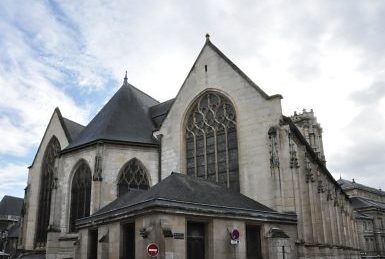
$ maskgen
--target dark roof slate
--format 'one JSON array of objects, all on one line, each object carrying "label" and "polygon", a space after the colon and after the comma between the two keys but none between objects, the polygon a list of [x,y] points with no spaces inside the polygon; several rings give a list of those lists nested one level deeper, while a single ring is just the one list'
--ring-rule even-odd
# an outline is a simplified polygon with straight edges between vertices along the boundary
[{"label": "dark roof slate", "polygon": [[157,129],[160,128],[160,127],[167,115],[171,107],[175,100],[175,98],[169,100],[151,107],[150,110],[152,121],[154,122],[155,126]]},{"label": "dark roof slate", "polygon": [[190,203],[201,204],[220,207],[227,207],[272,212],[275,211],[239,193],[229,191],[224,187],[210,181],[204,180],[178,173],[173,173],[147,191],[142,192],[138,191],[129,193],[119,198],[98,211],[94,215],[100,214],[145,201],[155,199],[163,199],[177,201],[185,203]]},{"label": "dark roof slate", "polygon": [[125,218],[132,217],[138,213],[142,214],[146,209],[153,210],[180,211],[205,213],[226,216],[230,216],[251,217],[257,220],[283,221],[287,223],[295,224],[297,221],[297,217],[295,213],[279,213],[260,203],[239,193],[230,191],[226,188],[215,183],[177,173],[173,173],[147,191],[133,190],[118,198],[88,217],[77,220],[76,224],[80,228],[88,227],[86,225],[104,224],[110,221],[115,221],[122,217]]},{"label": "dark roof slate", "polygon": [[0,215],[9,215],[20,216],[23,205],[23,199],[21,198],[5,195],[2,199],[0,203]]},{"label": "dark roof slate", "polygon": [[64,117],[63,116],[63,121],[68,131],[69,135],[72,140],[76,138],[82,131],[82,130],[86,127],[78,123]]},{"label": "dark roof slate", "polygon": [[368,199],[360,197],[354,197],[350,198],[352,205],[354,209],[373,208],[378,209],[385,210],[385,203]]},{"label": "dark roof slate", "polygon": [[359,189],[370,192],[374,193],[381,196],[385,196],[385,192],[381,190],[374,188],[361,184],[355,182],[340,178],[337,182],[338,182],[343,190]]},{"label": "dark roof slate", "polygon": [[239,193],[230,191],[226,188],[215,183],[178,173],[173,173],[147,191],[131,191],[115,200],[88,217],[77,220],[77,225],[80,229],[90,224],[104,224],[109,221],[119,220],[120,217],[134,216],[138,213],[142,213],[147,209],[163,210],[164,209],[168,211],[172,210],[179,211],[206,213],[227,216],[251,217],[260,220],[283,221],[295,224],[297,220],[295,213],[279,213],[260,203]]},{"label": "dark roof slate", "polygon": [[81,132],[63,151],[64,152],[89,144],[99,141],[106,141],[132,143],[147,144],[156,144],[156,140],[153,138],[152,134],[154,127],[150,113],[150,107],[160,103],[128,83],[126,77],[122,86],[92,120]]}]

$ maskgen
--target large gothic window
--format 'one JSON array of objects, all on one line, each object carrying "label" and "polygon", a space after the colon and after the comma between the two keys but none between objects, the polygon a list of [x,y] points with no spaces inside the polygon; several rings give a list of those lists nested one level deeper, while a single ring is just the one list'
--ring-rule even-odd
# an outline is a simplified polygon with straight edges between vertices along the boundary
[{"label": "large gothic window", "polygon": [[122,171],[118,180],[118,195],[119,197],[126,193],[131,189],[134,189],[138,190],[140,189],[145,190],[149,189],[149,180],[148,180],[146,172],[142,164],[139,160],[134,158],[134,159],[130,160],[124,167]]},{"label": "large gothic window", "polygon": [[223,95],[217,92],[209,91],[197,99],[192,106],[188,114],[185,127],[186,141],[187,174],[219,183],[234,191],[239,191],[238,154],[236,124],[236,114],[233,106],[230,100]]},{"label": "large gothic window", "polygon": [[70,232],[75,232],[75,222],[76,220],[90,215],[90,206],[91,188],[91,184],[92,178],[91,171],[88,165],[83,161],[77,166],[77,167],[73,177],[71,189],[71,197],[70,220]]},{"label": "large gothic window", "polygon": [[52,190],[54,183],[54,176],[55,160],[59,153],[61,149],[60,144],[56,137],[52,137],[52,138],[47,146],[42,162],[42,167],[40,183],[40,188],[38,210],[36,234],[35,243],[36,247],[45,247],[47,239],[47,231],[49,223],[50,214],[51,198]]}]

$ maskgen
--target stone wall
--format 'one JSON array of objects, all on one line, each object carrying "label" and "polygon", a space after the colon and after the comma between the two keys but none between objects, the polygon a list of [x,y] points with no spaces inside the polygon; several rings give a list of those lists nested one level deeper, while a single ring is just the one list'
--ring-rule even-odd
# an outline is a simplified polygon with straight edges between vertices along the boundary
[{"label": "stone wall", "polygon": [[[159,254],[158,258],[173,259],[182,259],[186,258],[187,252],[187,222],[200,222],[205,224],[205,248],[206,258],[241,259],[246,259],[246,224],[255,224],[261,226],[261,232],[262,250],[263,258],[282,258],[282,246],[285,246],[285,259],[296,258],[296,248],[294,242],[296,238],[296,229],[295,225],[280,225],[253,221],[233,220],[204,217],[167,214],[157,213],[136,217],[134,220],[135,226],[135,258],[140,259],[149,258],[147,254],[147,246],[151,243],[156,243],[159,248]],[[105,233],[109,236],[102,242],[98,241],[98,259],[110,258],[111,259],[117,259],[122,257],[123,242],[122,235],[122,226],[126,223],[123,221],[120,222],[107,224],[98,227],[98,237],[100,241]],[[82,238],[78,248],[76,258],[87,258],[89,244],[87,240],[88,230],[85,229],[80,231]],[[269,229],[273,227],[280,227],[291,237],[282,239],[276,238],[272,238],[268,236]],[[239,244],[230,244],[230,232],[234,229],[238,229],[240,233]],[[177,233],[183,238],[168,237],[164,235],[163,230],[168,229],[174,234]],[[143,228],[148,231],[148,235],[144,238],[140,234]]]},{"label": "stone wall", "polygon": [[40,188],[42,164],[46,148],[53,136],[55,136],[58,140],[62,149],[68,145],[68,141],[64,131],[60,122],[59,115],[56,109],[48,125],[39,147],[32,165],[29,169],[28,174],[27,188],[25,200],[26,212],[23,219],[22,234],[23,238],[21,248],[26,250],[30,250],[34,249],[34,240],[36,232],[36,224],[38,215],[38,207]]},{"label": "stone wall", "polygon": [[157,134],[163,134],[162,145],[162,178],[166,177],[173,171],[185,173],[186,169],[185,160],[185,135],[184,124],[187,112],[195,99],[208,90],[219,91],[231,100],[234,106],[236,113],[238,144],[240,187],[241,193],[274,208],[275,204],[272,193],[274,189],[271,180],[268,146],[267,133],[270,127],[278,125],[282,114],[280,101],[279,97],[268,100],[217,53],[210,46],[206,45],[197,60],[179,92],[161,128]]},{"label": "stone wall", "polygon": [[58,167],[58,187],[55,191],[53,204],[51,207],[51,225],[61,233],[59,235],[55,234],[56,238],[51,238],[47,245],[47,253],[51,256],[58,254],[68,254],[72,253],[72,246],[67,249],[64,247],[59,251],[58,247],[62,247],[60,238],[68,238],[71,197],[70,198],[71,190],[72,178],[79,161],[85,161],[89,166],[93,175],[95,174],[95,156],[99,154],[102,158],[102,169],[101,178],[96,178],[92,181],[90,213],[91,214],[117,198],[117,186],[119,174],[127,162],[134,158],[136,158],[141,161],[146,170],[150,185],[156,184],[158,179],[158,152],[156,148],[148,148],[106,144],[101,145],[96,145],[76,151],[64,154],[59,160]]}]

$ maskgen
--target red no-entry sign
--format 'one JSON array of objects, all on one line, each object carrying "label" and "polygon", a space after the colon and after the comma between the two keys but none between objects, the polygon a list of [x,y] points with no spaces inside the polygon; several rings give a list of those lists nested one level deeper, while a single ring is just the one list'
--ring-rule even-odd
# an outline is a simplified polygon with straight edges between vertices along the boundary
[{"label": "red no-entry sign", "polygon": [[156,257],[157,256],[159,252],[159,248],[158,248],[157,244],[153,243],[150,243],[147,247],[147,251],[148,255],[152,257]]}]

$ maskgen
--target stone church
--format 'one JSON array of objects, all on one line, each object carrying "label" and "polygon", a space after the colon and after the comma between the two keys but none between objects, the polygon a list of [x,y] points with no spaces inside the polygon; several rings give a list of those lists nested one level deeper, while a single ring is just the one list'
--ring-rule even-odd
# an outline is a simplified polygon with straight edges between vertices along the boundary
[{"label": "stone church", "polygon": [[175,259],[228,258],[359,258],[359,242],[351,204],[346,194],[327,169],[322,142],[322,129],[311,110],[287,117],[282,114],[281,95],[268,95],[223,54],[210,40],[208,34],[204,45],[175,98],[162,103],[129,84],[126,74],[121,87],[88,124],[84,126],[62,116],[58,108],[53,113],[29,171],[25,199],[21,238],[18,245],[24,252],[23,258],[118,258],[171,258]]}]

